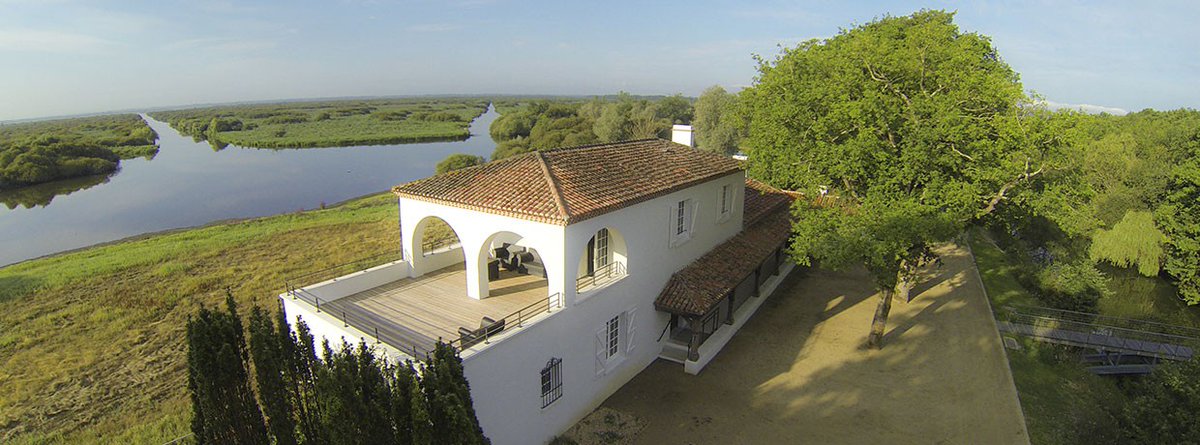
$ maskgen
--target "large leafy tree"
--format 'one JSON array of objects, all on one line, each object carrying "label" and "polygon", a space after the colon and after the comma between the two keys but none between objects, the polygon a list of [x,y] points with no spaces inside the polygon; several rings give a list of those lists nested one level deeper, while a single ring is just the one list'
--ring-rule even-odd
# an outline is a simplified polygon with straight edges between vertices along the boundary
[{"label": "large leafy tree", "polygon": [[1166,236],[1166,260],[1163,267],[1176,281],[1180,297],[1190,305],[1200,304],[1200,133],[1195,140],[1189,144],[1190,152],[1187,160],[1172,168],[1165,201],[1156,211],[1155,220]]},{"label": "large leafy tree", "polygon": [[1072,115],[1052,115],[1036,107],[1024,92],[1017,75],[999,56],[986,36],[961,32],[953,22],[954,14],[941,11],[921,11],[905,17],[884,17],[824,40],[813,40],[784,51],[773,60],[760,59],[758,79],[740,97],[749,119],[749,136],[743,144],[750,150],[750,174],[778,186],[814,193],[830,189],[842,205],[827,211],[799,205],[792,248],[797,261],[807,263],[813,258],[835,265],[866,263],[882,293],[868,344],[879,348],[893,291],[905,296],[915,284],[916,268],[931,257],[930,244],[950,239],[966,224],[989,217],[1005,204],[1017,204],[1031,213],[1058,221],[1071,233],[1083,233],[1092,227],[1089,214],[1075,211],[1074,200],[1087,192],[1070,176],[1068,146],[1062,130],[1073,123]]},{"label": "large leafy tree", "polygon": [[705,90],[699,97],[695,103],[695,114],[694,125],[696,132],[696,140],[699,148],[724,154],[735,154],[738,150],[740,141],[743,135],[742,123],[737,111],[737,96],[728,92],[720,86],[714,86]]}]

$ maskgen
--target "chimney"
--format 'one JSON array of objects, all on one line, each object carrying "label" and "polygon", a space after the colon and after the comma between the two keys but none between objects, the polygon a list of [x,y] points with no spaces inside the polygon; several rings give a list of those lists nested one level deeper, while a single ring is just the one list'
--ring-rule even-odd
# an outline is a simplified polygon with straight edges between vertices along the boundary
[{"label": "chimney", "polygon": [[693,136],[693,130],[691,125],[673,125],[672,130],[672,142],[673,142],[695,148]]}]

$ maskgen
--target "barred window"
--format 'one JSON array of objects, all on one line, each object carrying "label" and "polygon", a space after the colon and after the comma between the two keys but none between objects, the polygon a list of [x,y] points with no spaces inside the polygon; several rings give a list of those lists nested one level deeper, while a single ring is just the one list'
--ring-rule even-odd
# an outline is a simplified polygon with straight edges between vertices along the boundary
[{"label": "barred window", "polygon": [[542,403],[542,408],[546,408],[561,397],[562,393],[561,362],[561,358],[551,358],[546,365],[541,371]]},{"label": "barred window", "polygon": [[676,212],[676,235],[683,235],[686,231],[685,219],[686,207],[686,200],[678,202]]},{"label": "barred window", "polygon": [[732,199],[730,187],[729,185],[723,185],[721,195],[721,211],[722,215],[731,213],[732,207]]},{"label": "barred window", "polygon": [[620,330],[619,321],[621,316],[617,315],[607,322],[607,329],[608,349],[607,354],[610,359],[619,353],[620,340],[619,338]]}]

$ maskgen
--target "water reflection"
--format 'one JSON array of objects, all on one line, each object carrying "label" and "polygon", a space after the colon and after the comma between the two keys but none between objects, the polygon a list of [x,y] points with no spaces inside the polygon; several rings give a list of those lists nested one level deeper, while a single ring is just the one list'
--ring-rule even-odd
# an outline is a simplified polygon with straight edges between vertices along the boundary
[{"label": "water reflection", "polygon": [[66,195],[106,183],[121,170],[117,170],[111,173],[98,175],[80,177],[46,183],[10,190],[0,191],[0,202],[9,209],[15,209],[19,206],[28,209],[48,206],[56,196]]}]

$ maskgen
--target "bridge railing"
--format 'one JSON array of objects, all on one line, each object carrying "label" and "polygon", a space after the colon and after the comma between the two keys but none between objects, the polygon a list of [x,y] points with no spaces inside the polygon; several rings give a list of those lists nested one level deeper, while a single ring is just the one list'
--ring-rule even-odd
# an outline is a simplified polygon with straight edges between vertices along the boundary
[{"label": "bridge railing", "polygon": [[1105,349],[1138,352],[1165,358],[1180,359],[1190,358],[1200,346],[1200,330],[1179,326],[1047,308],[1029,307],[1009,307],[1003,312],[1002,319],[1007,322],[1032,328],[1028,335],[1049,340]]},{"label": "bridge railing", "polygon": [[1027,306],[1015,306],[1011,308],[1022,314],[1032,315],[1068,321],[1141,331],[1158,333],[1188,338],[1200,339],[1200,329],[1186,326],[1174,325],[1144,320],[1108,316],[1097,314],[1043,307]]}]

